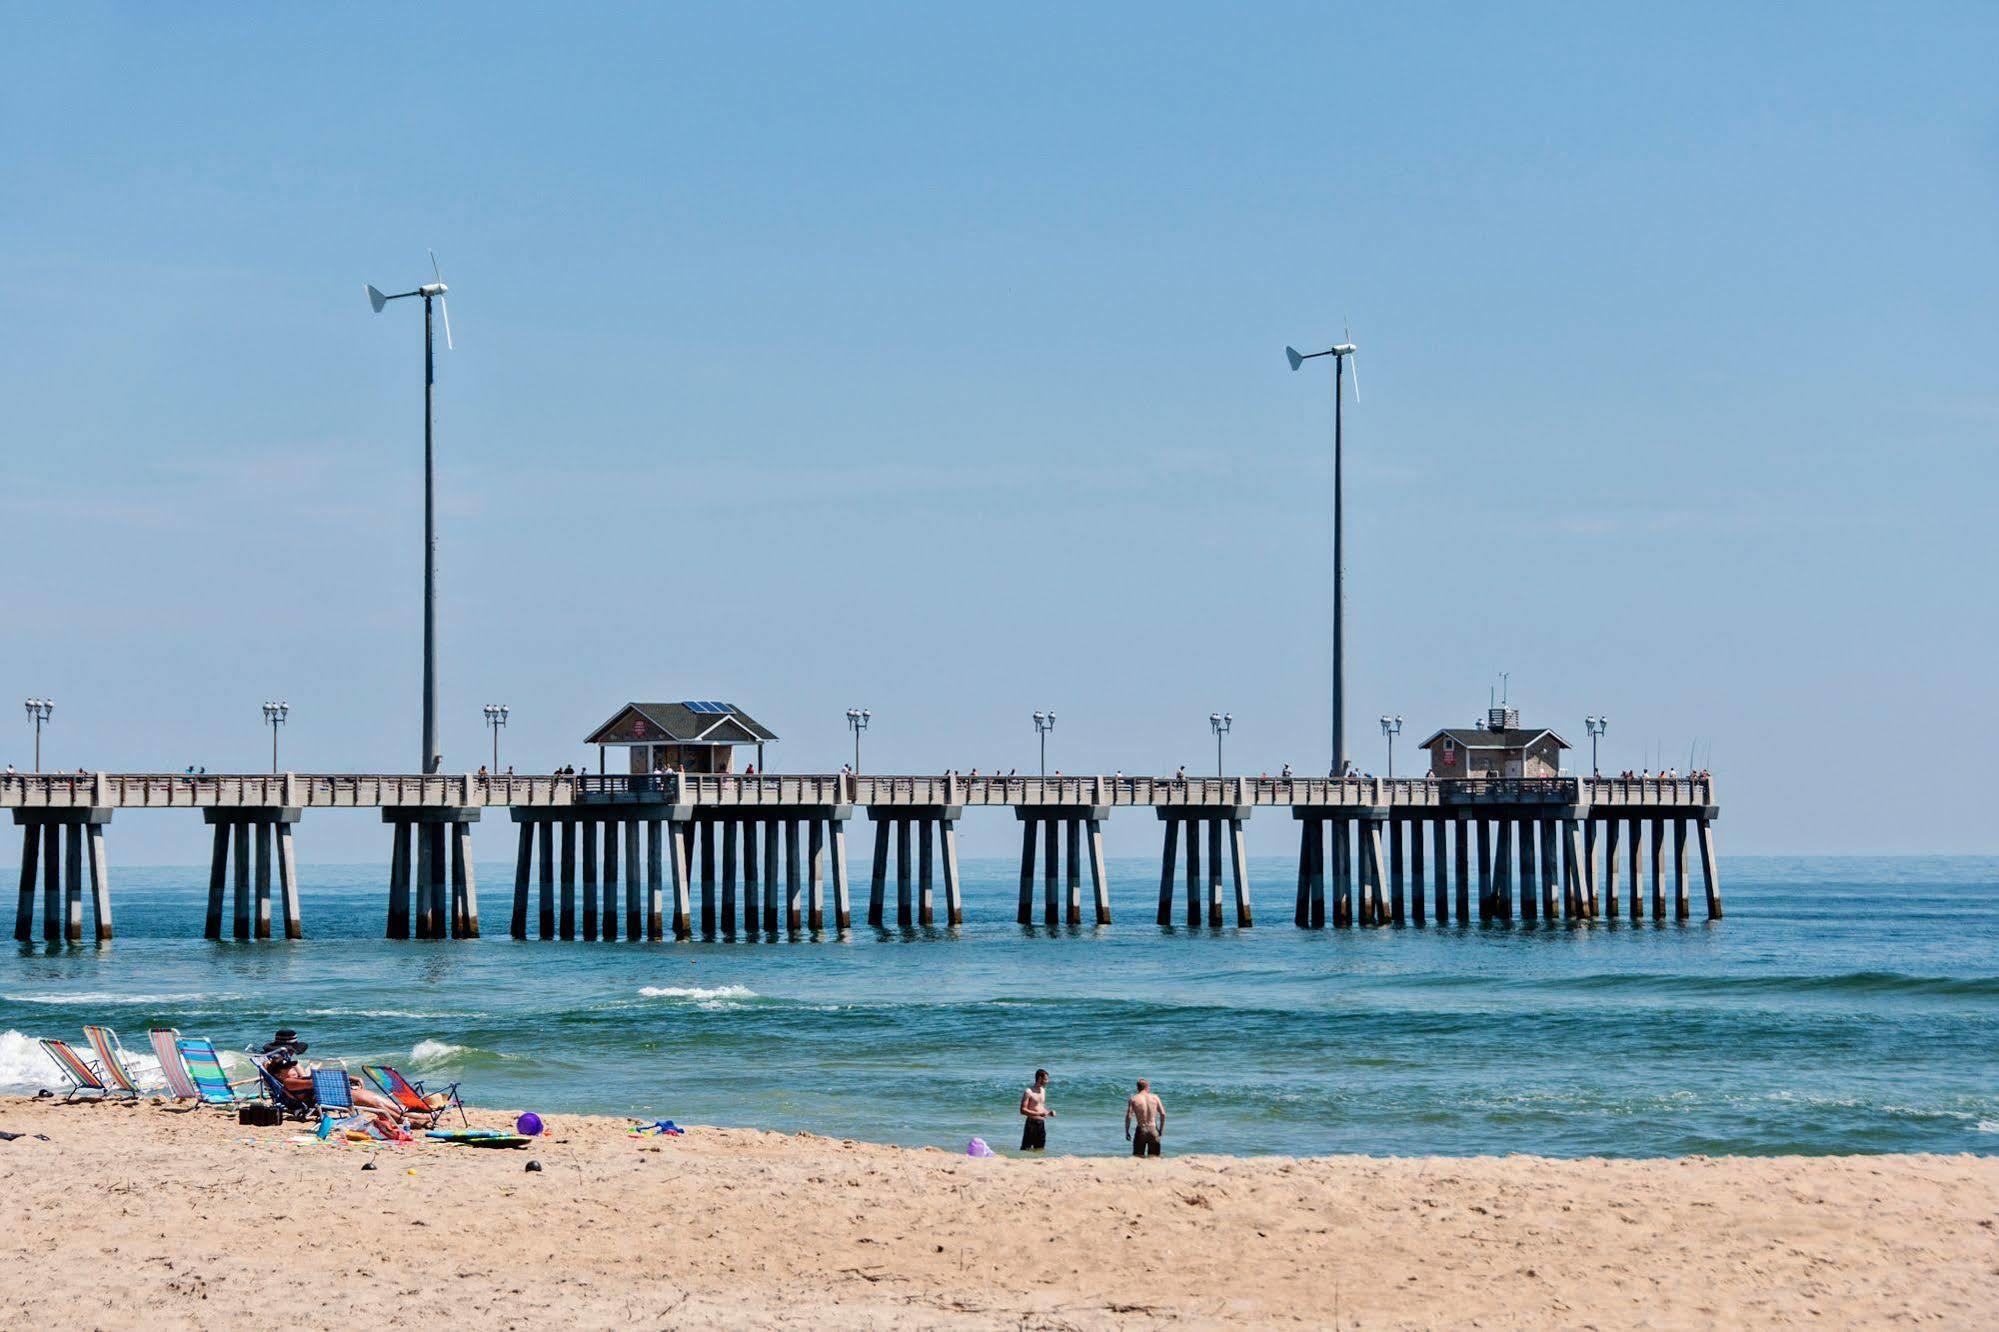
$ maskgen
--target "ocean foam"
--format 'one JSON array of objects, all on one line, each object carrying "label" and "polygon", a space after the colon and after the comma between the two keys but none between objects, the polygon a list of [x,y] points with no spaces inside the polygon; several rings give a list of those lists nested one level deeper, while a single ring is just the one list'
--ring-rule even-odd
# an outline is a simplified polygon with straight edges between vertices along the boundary
[{"label": "ocean foam", "polygon": [[647,986],[639,990],[640,997],[649,998],[669,998],[699,1001],[709,1001],[725,999],[751,999],[759,997],[754,991],[745,986],[732,984],[715,987]]},{"label": "ocean foam", "polygon": [[430,1065],[446,1063],[464,1054],[468,1047],[425,1038],[412,1048],[409,1056],[412,1063]]},{"label": "ocean foam", "polygon": [[42,1088],[61,1088],[64,1084],[53,1063],[36,1039],[13,1029],[0,1034],[0,1092],[31,1095]]},{"label": "ocean foam", "polygon": [[53,1006],[108,1005],[165,1007],[186,1004],[222,1003],[240,999],[240,995],[225,993],[146,994],[128,994],[115,992],[85,991],[18,995],[8,994],[0,995],[0,1001]]}]

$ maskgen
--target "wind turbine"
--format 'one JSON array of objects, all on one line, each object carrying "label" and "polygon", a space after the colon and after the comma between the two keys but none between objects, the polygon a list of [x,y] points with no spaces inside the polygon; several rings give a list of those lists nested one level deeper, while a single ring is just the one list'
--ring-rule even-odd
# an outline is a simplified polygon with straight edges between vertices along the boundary
[{"label": "wind turbine", "polygon": [[390,301],[420,296],[424,306],[424,626],[422,727],[423,743],[421,772],[438,772],[442,758],[439,744],[436,660],[436,579],[437,551],[434,496],[434,357],[433,304],[442,315],[448,350],[455,350],[445,297],[448,290],[433,250],[429,252],[436,281],[405,292],[387,296],[371,284],[363,284],[374,312],[379,314]]},{"label": "wind turbine", "polygon": [[[1343,776],[1348,768],[1344,721],[1344,627],[1342,383],[1347,361],[1358,351],[1347,327],[1343,342],[1322,351],[1304,354],[1287,345],[1285,351],[1290,367],[1295,373],[1308,360],[1329,356],[1335,359],[1333,393],[1335,405],[1334,460],[1334,631],[1332,706],[1332,776]],[[1359,397],[1357,367],[1354,373],[1356,401]]]}]

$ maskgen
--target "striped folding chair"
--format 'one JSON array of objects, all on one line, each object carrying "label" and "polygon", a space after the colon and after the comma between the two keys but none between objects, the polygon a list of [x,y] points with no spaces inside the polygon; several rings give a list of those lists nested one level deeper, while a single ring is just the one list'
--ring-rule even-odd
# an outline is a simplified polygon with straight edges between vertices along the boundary
[{"label": "striped folding chair", "polygon": [[[362,1073],[409,1114],[431,1117],[439,1116],[445,1108],[455,1107],[461,1115],[461,1122],[470,1126],[459,1093],[459,1084],[454,1082],[443,1087],[436,1093],[429,1092],[422,1081],[412,1082],[391,1066],[362,1065]],[[431,1099],[434,1094],[438,1099],[434,1105]]]},{"label": "striped folding chair", "polygon": [[95,1067],[86,1061],[66,1042],[55,1038],[41,1038],[41,1045],[70,1084],[70,1089],[63,1099],[69,1101],[80,1093],[91,1092],[102,1098],[110,1094],[110,1089],[101,1078]]},{"label": "striped folding chair", "polygon": [[177,1050],[195,1087],[198,1098],[205,1105],[234,1106],[257,1098],[240,1094],[238,1088],[259,1086],[257,1078],[231,1082],[222,1066],[219,1054],[211,1041],[200,1038],[183,1038],[177,1042]]},{"label": "striped folding chair", "polygon": [[130,1068],[124,1048],[115,1031],[107,1027],[87,1025],[82,1030],[98,1058],[97,1062],[101,1078],[114,1093],[134,1100],[142,1094],[142,1090]]},{"label": "striped folding chair", "polygon": [[200,1100],[200,1095],[179,1051],[180,1033],[174,1029],[152,1029],[149,1034],[152,1048],[159,1061],[169,1094],[176,1100]]}]

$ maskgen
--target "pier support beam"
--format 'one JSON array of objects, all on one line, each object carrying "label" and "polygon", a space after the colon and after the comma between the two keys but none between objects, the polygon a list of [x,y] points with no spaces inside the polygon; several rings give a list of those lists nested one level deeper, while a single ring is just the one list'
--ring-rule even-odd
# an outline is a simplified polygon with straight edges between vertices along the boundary
[{"label": "pier support beam", "polygon": [[[84,831],[87,839],[92,907],[96,943],[109,942],[113,936],[112,906],[110,901],[108,863],[106,856],[106,823],[90,823],[85,825]],[[1709,878],[1710,915],[1718,915],[1718,899],[1715,895],[1711,872]],[[1703,848],[1708,848],[1704,821]],[[287,938],[299,937],[288,928]],[[1711,856],[1706,863],[1711,867]]]},{"label": "pier support beam", "polygon": [[1189,929],[1199,928],[1202,919],[1201,902],[1201,825],[1193,819],[1182,819],[1186,868],[1186,922]]},{"label": "pier support beam", "polygon": [[1663,869],[1665,838],[1665,822],[1663,818],[1653,818],[1651,825],[1651,847],[1650,884],[1652,904],[1652,918],[1656,921],[1663,921],[1666,916]]},{"label": "pier support beam", "polygon": [[1629,875],[1629,918],[1635,924],[1643,919],[1643,894],[1641,872],[1643,826],[1640,820],[1634,818],[1629,821],[1629,838],[1627,850],[1627,860]]},{"label": "pier support beam", "polygon": [[1469,886],[1469,856],[1470,852],[1467,819],[1462,814],[1453,818],[1455,846],[1455,894],[1457,919],[1461,923],[1468,923],[1470,915]]},{"label": "pier support beam", "polygon": [[[946,925],[953,928],[962,926],[964,922],[962,894],[954,818],[939,818],[939,825],[943,876],[946,904]],[[845,927],[844,906],[842,912],[842,927]]]},{"label": "pier support beam", "polygon": [[1494,890],[1492,870],[1492,840],[1490,820],[1480,817],[1475,820],[1480,923],[1486,923],[1498,917],[1499,913],[1494,901]]},{"label": "pier support beam", "polygon": [[556,937],[554,892],[555,854],[554,850],[555,826],[552,817],[539,820],[538,833],[539,858],[538,893],[538,937],[544,941]]},{"label": "pier support beam", "polygon": [[1719,920],[1723,918],[1722,898],[1720,894],[1716,844],[1713,826],[1714,815],[1710,813],[1697,820],[1698,845],[1706,899],[1708,920]]},{"label": "pier support beam", "polygon": [[[693,937],[694,929],[691,901],[691,864],[697,825],[691,820],[672,819],[664,821],[667,857],[669,861],[673,898],[672,932],[675,939],[687,939]],[[786,820],[786,829],[789,858],[789,904],[795,918],[798,896],[799,872],[796,820]]]},{"label": "pier support beam", "polygon": [[1384,818],[1368,818],[1357,822],[1361,848],[1362,893],[1365,923],[1369,925],[1388,924],[1382,840]]},{"label": "pier support beam", "polygon": [[1518,840],[1517,856],[1519,881],[1516,894],[1522,921],[1536,921],[1539,915],[1540,886],[1537,875],[1538,824],[1534,820],[1523,819],[1515,821]]},{"label": "pier support beam", "polygon": [[1598,830],[1597,821],[1588,818],[1586,810],[1581,817],[1582,849],[1582,890],[1586,898],[1586,915],[1592,919],[1598,917],[1602,910],[1599,892],[1600,880],[1597,870]]},{"label": "pier support beam", "polygon": [[1617,872],[1618,868],[1620,820],[1614,818],[1603,821],[1603,909],[1606,919],[1615,920],[1620,912],[1617,891]]},{"label": "pier support beam", "polygon": [[[285,939],[300,939],[302,934],[292,836],[300,809],[246,806],[204,808],[204,819],[214,830],[204,938],[221,938],[224,897],[233,882],[232,936],[238,939],[269,940],[272,936],[272,872],[275,853],[279,892],[278,910]],[[392,890],[390,924],[394,929],[398,902]],[[402,901],[402,926],[407,931],[407,898]],[[396,880],[392,861],[392,889]]]},{"label": "pier support beam", "polygon": [[[896,927],[903,930],[936,926],[935,903],[941,847],[946,924],[962,923],[963,907],[958,869],[955,825],[963,810],[959,805],[882,805],[869,807],[867,817],[874,826],[869,925],[886,929],[886,898],[890,861],[894,861],[896,896]],[[1024,823],[1024,866],[1017,920],[1031,921],[1034,826]],[[837,822],[851,816],[852,805],[828,806],[821,813]]]},{"label": "pier support beam", "polygon": [[[1244,813],[1228,819],[1231,870],[1234,884],[1236,904],[1236,923],[1238,928],[1251,928],[1253,923],[1247,858],[1243,825],[1248,815]],[[1097,840],[1097,821],[1091,820],[1093,870],[1101,870],[1101,848]],[[1108,902],[1100,892],[1100,923],[1108,923]]]},{"label": "pier support beam", "polygon": [[698,834],[700,901],[700,932],[705,937],[711,937],[716,933],[717,917],[716,850],[715,845],[716,823],[714,817],[703,817],[690,825],[688,835],[692,838]]},{"label": "pier support beam", "polygon": [[1673,821],[1674,910],[1675,920],[1684,921],[1690,918],[1687,854],[1687,820],[1676,817]]},{"label": "pier support beam", "polygon": [[1335,928],[1351,928],[1353,924],[1353,884],[1352,819],[1341,814],[1327,819],[1330,838],[1332,921]]},{"label": "pier support beam", "polygon": [[[469,825],[481,819],[481,808],[453,806],[392,806],[383,808],[380,815],[392,832],[392,859],[386,935],[393,939],[443,939],[453,937],[476,937],[476,893],[469,842]],[[239,810],[217,809],[206,812],[212,815],[235,815]],[[463,885],[457,882],[456,864],[462,859]],[[543,865],[546,886],[548,864]],[[295,821],[297,811],[287,811]]]},{"label": "pier support beam", "polygon": [[[807,844],[806,889],[806,928],[815,935],[824,931],[824,887],[825,819],[810,816],[806,821]],[[924,842],[923,905],[927,919],[929,906],[929,843],[926,825]]]},{"label": "pier support beam", "polygon": [[[638,942],[652,937],[647,933],[651,908],[641,854],[641,821],[635,816],[621,822],[625,850],[624,871],[626,937],[629,942]],[[657,879],[653,879],[653,889],[657,888]]]},{"label": "pier support beam", "polygon": [[[1162,825],[1162,869],[1158,919],[1160,926],[1174,925],[1175,847],[1183,842],[1186,851],[1185,884],[1185,923],[1189,929],[1220,928],[1225,924],[1224,873],[1233,875],[1236,923],[1239,928],[1252,926],[1251,894],[1242,825],[1251,812],[1248,805],[1160,806],[1156,811]],[[1082,811],[1091,827],[1093,876],[1101,860],[1100,827],[1108,806]],[[1309,918],[1305,845],[1301,842],[1300,882],[1297,910],[1301,926]],[[1099,890],[1098,924],[1109,924],[1108,893]],[[1312,832],[1308,822],[1305,835],[1308,840]],[[1207,861],[1203,865],[1203,841]]]},{"label": "pier support beam", "polygon": [[607,818],[602,821],[602,857],[600,929],[603,941],[616,941],[619,937],[619,875],[621,823]]},{"label": "pier support beam", "polygon": [[1571,919],[1589,920],[1594,914],[1594,902],[1588,888],[1580,821],[1574,818],[1563,820],[1563,839],[1564,874],[1567,899],[1571,906]]},{"label": "pier support beam", "polygon": [[[831,867],[835,925],[836,932],[843,934],[851,929],[852,921],[845,826],[851,808],[846,814],[836,813],[827,820],[831,845]],[[958,885],[955,843],[950,824],[945,824],[943,828],[947,901],[952,923],[958,923],[962,913],[958,897]]]},{"label": "pier support beam", "polygon": [[87,871],[96,942],[108,942],[113,934],[104,835],[112,814],[111,807],[16,807],[13,820],[23,833],[15,937],[18,942],[32,942],[37,879],[42,886],[43,938],[46,943],[78,945],[84,942],[84,887]]},{"label": "pier support beam", "polygon": [[576,938],[577,852],[577,820],[573,817],[565,817],[560,820],[560,880],[557,937],[564,941],[572,941]]},{"label": "pier support beam", "polygon": [[[914,922],[910,899],[910,824],[917,821],[907,814],[896,820],[896,926],[906,931]],[[1047,891],[1051,899],[1055,890],[1055,828],[1050,823],[1047,832]],[[1049,912],[1053,912],[1053,906],[1049,906]]]},{"label": "pier support beam", "polygon": [[1559,839],[1555,819],[1544,818],[1537,820],[1543,912],[1550,924],[1563,917],[1563,904],[1560,889]]},{"label": "pier support beam", "polygon": [[1494,902],[1496,915],[1505,919],[1511,919],[1513,898],[1512,875],[1513,847],[1511,833],[1513,821],[1502,817],[1497,822],[1493,853]]},{"label": "pier support beam", "polygon": [[1411,919],[1415,925],[1426,925],[1425,834],[1424,824],[1412,817],[1407,822],[1410,850],[1410,897]]},{"label": "pier support beam", "polygon": [[1390,891],[1390,923],[1400,926],[1406,922],[1406,889],[1404,843],[1410,825],[1406,819],[1390,817],[1386,825],[1388,840]]},{"label": "pier support beam", "polygon": [[[779,929],[780,841],[781,831],[779,818],[773,815],[763,819],[764,874],[762,924],[765,934],[774,935]],[[879,919],[881,891],[881,875],[875,875],[874,903],[871,912],[871,924]],[[878,865],[883,862],[886,852],[885,847],[878,842],[876,853]]]},{"label": "pier support beam", "polygon": [[[456,938],[479,938],[479,926],[476,885],[470,837],[470,822],[456,821],[448,826],[451,845],[451,881],[453,897],[452,930]],[[288,871],[291,859],[289,833],[280,828],[282,853],[280,859],[281,871]]]},{"label": "pier support beam", "polygon": [[721,899],[719,929],[722,934],[732,936],[736,933],[737,899],[737,842],[739,830],[748,827],[738,819],[726,816],[721,822],[719,834],[721,842]]},{"label": "pier support beam", "polygon": [[1451,920],[1449,907],[1447,847],[1447,817],[1440,812],[1432,818],[1431,827],[1434,879],[1434,898],[1435,918],[1439,925],[1448,924]]},{"label": "pier support beam", "polygon": [[598,887],[598,821],[586,815],[581,821],[580,836],[580,889],[582,912],[582,938],[587,942],[594,942],[598,939],[600,901]]}]

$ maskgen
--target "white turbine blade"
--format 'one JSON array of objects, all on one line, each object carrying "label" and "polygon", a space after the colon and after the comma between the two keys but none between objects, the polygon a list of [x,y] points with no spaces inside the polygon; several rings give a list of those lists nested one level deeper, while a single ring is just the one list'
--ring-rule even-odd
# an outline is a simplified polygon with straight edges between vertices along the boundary
[{"label": "white turbine blade", "polygon": [[443,319],[444,329],[446,334],[448,350],[455,350],[448,310],[448,301],[440,296],[438,303]]},{"label": "white turbine blade", "polygon": [[1354,395],[1357,403],[1360,397],[1357,369],[1357,353],[1350,352],[1347,357],[1353,378]]},{"label": "white turbine blade", "polygon": [[441,274],[441,269],[438,263],[434,250],[427,250],[433,266],[434,275],[438,283],[442,284],[443,280]]}]

